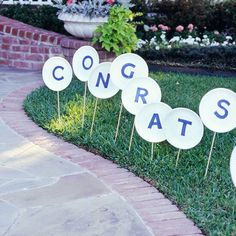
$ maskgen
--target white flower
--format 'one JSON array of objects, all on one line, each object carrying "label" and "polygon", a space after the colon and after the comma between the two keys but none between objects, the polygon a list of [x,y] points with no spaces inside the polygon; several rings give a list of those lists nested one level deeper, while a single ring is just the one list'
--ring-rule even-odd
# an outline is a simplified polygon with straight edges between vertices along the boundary
[{"label": "white flower", "polygon": [[138,49],[142,48],[143,46],[147,44],[147,42],[141,39],[139,39],[136,46]]},{"label": "white flower", "polygon": [[156,46],[155,49],[158,50],[161,48],[158,46]]},{"label": "white flower", "polygon": [[179,42],[180,41],[180,37],[178,36],[174,36],[173,38],[169,40],[169,43]]},{"label": "white flower", "polygon": [[160,37],[162,40],[163,41],[165,41],[166,37],[165,34],[162,33]]},{"label": "white flower", "polygon": [[209,37],[207,35],[203,35],[203,38],[206,39]]},{"label": "white flower", "polygon": [[198,37],[197,37],[194,39],[198,42],[200,42],[202,40]]},{"label": "white flower", "polygon": [[210,45],[210,40],[207,38],[206,38],[202,40],[202,43],[207,46]]},{"label": "white flower", "polygon": [[229,36],[224,37],[228,40],[232,40],[232,38],[233,37]]},{"label": "white flower", "polygon": [[222,46],[227,46],[228,42],[226,41],[225,40],[222,44]]},{"label": "white flower", "polygon": [[188,38],[187,37],[186,42],[188,45],[193,45],[194,43],[194,39],[192,38]]},{"label": "white flower", "polygon": [[168,45],[167,48],[170,49],[171,47],[171,45]]},{"label": "white flower", "polygon": [[210,45],[211,46],[218,46],[221,45],[217,42],[213,41]]},{"label": "white flower", "polygon": [[156,37],[155,35],[152,39],[151,37],[150,44],[151,45],[155,45],[153,46],[157,45],[156,38]]},{"label": "white flower", "polygon": [[149,31],[150,27],[148,25],[144,25],[144,29],[147,33]]}]

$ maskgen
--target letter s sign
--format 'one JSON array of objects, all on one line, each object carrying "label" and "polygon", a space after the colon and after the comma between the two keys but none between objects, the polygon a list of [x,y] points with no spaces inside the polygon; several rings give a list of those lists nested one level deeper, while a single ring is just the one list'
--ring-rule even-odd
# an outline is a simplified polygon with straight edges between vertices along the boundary
[{"label": "letter s sign", "polygon": [[228,110],[222,105],[225,105],[230,106],[230,102],[224,99],[220,99],[222,100],[219,100],[217,104],[224,112],[223,114],[218,113],[218,111],[215,111],[214,114],[220,119],[225,119],[228,115]]}]

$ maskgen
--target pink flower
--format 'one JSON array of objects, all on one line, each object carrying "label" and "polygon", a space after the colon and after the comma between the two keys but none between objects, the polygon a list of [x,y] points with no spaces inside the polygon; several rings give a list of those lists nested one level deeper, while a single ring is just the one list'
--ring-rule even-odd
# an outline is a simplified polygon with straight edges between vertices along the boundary
[{"label": "pink flower", "polygon": [[116,0],[106,0],[107,3],[112,5],[115,1]]},{"label": "pink flower", "polygon": [[184,29],[185,28],[181,25],[180,25],[176,27],[176,31],[178,32],[182,32]]},{"label": "pink flower", "polygon": [[164,31],[168,31],[169,29],[169,27],[162,24],[159,24],[158,27],[159,28]]},{"label": "pink flower", "polygon": [[150,29],[153,33],[154,32],[158,31],[158,29],[156,25],[154,25],[150,27]]},{"label": "pink flower", "polygon": [[194,27],[194,25],[193,24],[189,24],[187,27],[190,33],[193,31]]},{"label": "pink flower", "polygon": [[68,5],[72,5],[74,2],[74,0],[67,0],[66,4]]}]

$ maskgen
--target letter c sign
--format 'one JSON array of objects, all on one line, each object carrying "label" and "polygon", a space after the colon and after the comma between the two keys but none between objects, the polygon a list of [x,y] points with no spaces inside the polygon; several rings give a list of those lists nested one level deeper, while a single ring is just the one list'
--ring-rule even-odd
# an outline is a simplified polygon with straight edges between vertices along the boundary
[{"label": "letter c sign", "polygon": [[71,66],[67,60],[61,57],[52,57],[45,62],[43,67],[42,74],[43,80],[46,86],[50,89],[54,91],[61,91],[65,89],[70,83],[73,75]]}]

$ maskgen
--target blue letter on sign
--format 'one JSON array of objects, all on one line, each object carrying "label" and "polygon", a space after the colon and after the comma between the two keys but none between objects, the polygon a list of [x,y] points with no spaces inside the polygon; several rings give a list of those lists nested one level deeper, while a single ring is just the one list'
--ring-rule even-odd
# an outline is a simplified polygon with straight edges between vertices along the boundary
[{"label": "blue letter on sign", "polygon": [[99,72],[98,79],[96,85],[96,87],[99,87],[100,83],[101,80],[105,88],[107,88],[109,83],[110,77],[110,73],[107,74],[107,76],[106,81],[104,78],[102,72]]},{"label": "blue letter on sign", "polygon": [[122,67],[121,72],[122,76],[127,79],[132,79],[134,74],[134,73],[132,70],[128,76],[125,72],[125,70],[128,66],[129,67],[135,68],[136,66],[135,65],[131,63],[128,63],[126,64]]},{"label": "blue letter on sign", "polygon": [[136,94],[135,101],[137,104],[139,100],[139,96],[140,97],[143,103],[143,104],[147,104],[147,100],[146,102],[145,98],[148,94],[148,90],[144,88],[137,88],[137,93]]},{"label": "blue letter on sign", "polygon": [[192,122],[187,120],[184,120],[179,118],[178,121],[178,122],[182,122],[183,124],[181,134],[181,136],[185,136],[186,132],[186,126],[188,125],[192,125]]},{"label": "blue letter on sign", "polygon": [[158,129],[162,129],[162,125],[161,124],[159,115],[156,113],[154,113],[148,127],[149,129],[153,129],[152,128],[153,125],[157,125]]},{"label": "blue letter on sign", "polygon": [[223,110],[224,110],[224,114],[222,115],[220,115],[217,111],[213,113],[220,119],[225,119],[228,115],[228,111],[225,107],[224,108],[222,104],[224,103],[229,106],[230,106],[230,102],[226,100],[222,99],[223,100],[218,101],[217,105]]},{"label": "blue letter on sign", "polygon": [[[86,70],[92,69],[91,68],[93,65],[93,58],[90,56],[85,56],[82,62],[83,68]],[[85,65],[85,62],[88,58],[90,61],[90,65],[88,66]]]},{"label": "blue letter on sign", "polygon": [[53,73],[53,78],[58,81],[62,80],[65,78],[63,76],[58,78],[59,77],[56,77],[55,73],[57,69],[65,70],[64,69],[64,67],[60,66],[56,66],[53,70],[52,75]]}]

